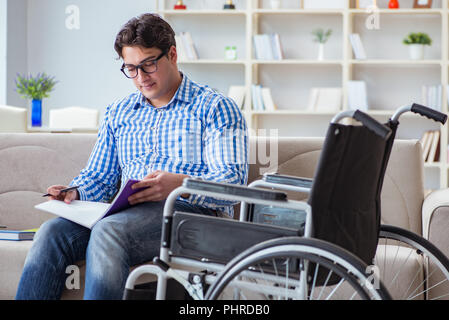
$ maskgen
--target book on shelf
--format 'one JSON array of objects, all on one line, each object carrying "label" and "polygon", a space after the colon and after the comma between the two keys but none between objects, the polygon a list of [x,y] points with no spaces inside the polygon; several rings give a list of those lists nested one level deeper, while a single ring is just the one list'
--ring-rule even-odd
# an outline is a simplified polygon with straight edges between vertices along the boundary
[{"label": "book on shelf", "polygon": [[434,132],[433,130],[433,137],[431,146],[429,152],[427,163],[430,163],[439,162],[439,157],[440,157],[439,153],[440,149],[440,132],[439,130],[435,130]]},{"label": "book on shelf", "polygon": [[438,111],[442,111],[442,86],[440,85],[423,85],[422,88],[422,104],[430,108],[434,109]]},{"label": "book on shelf", "polygon": [[135,193],[141,191],[146,188],[131,189],[131,185],[139,181],[135,180],[128,180],[123,183],[123,186],[111,204],[107,203],[75,200],[68,204],[62,201],[56,200],[49,201],[36,205],[35,208],[44,211],[60,216],[90,229],[100,220],[105,217],[131,207],[128,201],[128,197]]},{"label": "book on shelf", "polygon": [[273,111],[277,110],[277,108],[273,100],[270,88],[266,87],[262,87],[261,90],[262,98],[265,110],[269,111]]},{"label": "book on shelf", "polygon": [[34,236],[37,231],[37,229],[22,230],[18,230],[0,229],[0,240],[19,241],[33,240]]},{"label": "book on shelf", "polygon": [[243,109],[244,105],[245,98],[246,92],[246,88],[245,86],[231,85],[229,88],[227,96],[235,101],[237,105],[240,109]]},{"label": "book on shelf", "polygon": [[254,111],[273,111],[277,110],[277,107],[274,102],[272,97],[271,90],[258,84],[252,84],[251,89],[252,102],[252,106]]},{"label": "book on shelf", "polygon": [[[180,51],[184,60],[198,60],[199,56],[197,51],[192,37],[190,33],[191,32],[185,31],[187,32],[180,32],[179,35],[175,36],[175,38],[177,45],[177,50]],[[179,60],[182,60],[181,56]]]},{"label": "book on shelf", "polygon": [[423,153],[422,154],[424,162],[429,163],[439,162],[440,156],[440,130],[429,130],[424,133],[420,140],[421,146],[422,144],[422,149]]},{"label": "book on shelf", "polygon": [[355,58],[355,59],[359,60],[363,60],[367,58],[365,50],[359,34],[355,33],[354,34],[350,34],[349,36]]},{"label": "book on shelf", "polygon": [[342,88],[312,88],[310,92],[309,99],[308,109],[311,111],[340,111],[342,104]]},{"label": "book on shelf", "polygon": [[352,80],[348,82],[348,108],[351,110],[357,110],[368,111],[367,89],[365,81],[358,81]]},{"label": "book on shelf", "polygon": [[184,61],[189,60],[185,49],[180,35],[175,35],[176,48],[178,57],[178,61]]},{"label": "book on shelf", "polygon": [[254,47],[255,53],[255,58],[258,60],[282,60],[284,57],[282,46],[279,34],[274,33],[272,34],[258,34],[253,36]]}]

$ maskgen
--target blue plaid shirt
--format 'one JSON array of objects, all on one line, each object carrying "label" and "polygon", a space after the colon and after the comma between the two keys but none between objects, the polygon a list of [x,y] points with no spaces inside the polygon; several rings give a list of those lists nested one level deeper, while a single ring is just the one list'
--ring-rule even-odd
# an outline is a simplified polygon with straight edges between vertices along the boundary
[{"label": "blue plaid shirt", "polygon": [[[184,75],[181,84],[173,98],[166,106],[158,108],[152,106],[140,92],[136,92],[123,99],[108,106],[100,128],[97,141],[86,166],[69,185],[80,185],[79,190],[80,200],[107,202],[116,194],[119,179],[142,179],[151,172],[158,170],[188,175],[192,177],[200,177],[204,180],[229,183],[242,185],[247,183],[248,161],[248,137],[245,119],[234,101],[216,92],[207,86],[200,85]],[[233,202],[202,196],[192,195],[187,199],[180,199],[197,205],[222,211],[233,216]]]}]

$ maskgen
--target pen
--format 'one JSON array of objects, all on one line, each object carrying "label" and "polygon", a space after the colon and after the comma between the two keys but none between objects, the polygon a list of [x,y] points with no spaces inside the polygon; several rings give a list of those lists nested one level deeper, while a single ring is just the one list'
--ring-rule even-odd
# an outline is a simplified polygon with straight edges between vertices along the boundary
[{"label": "pen", "polygon": [[[77,189],[80,187],[78,186],[72,186],[74,187],[70,187],[65,189],[60,190],[60,192],[66,192]],[[41,197],[48,197],[53,195],[46,193],[48,194],[45,194]]]}]

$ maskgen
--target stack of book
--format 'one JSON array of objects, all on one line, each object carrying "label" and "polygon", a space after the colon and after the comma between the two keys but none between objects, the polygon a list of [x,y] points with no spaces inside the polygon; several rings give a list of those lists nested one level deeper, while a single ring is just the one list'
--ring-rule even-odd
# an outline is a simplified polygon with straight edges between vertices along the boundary
[{"label": "stack of book", "polygon": [[33,240],[34,236],[37,231],[37,229],[22,230],[12,230],[8,229],[4,226],[0,226],[0,240],[18,241],[27,240]]},{"label": "stack of book", "polygon": [[192,37],[190,33],[191,32],[180,32],[180,34],[175,36],[178,58],[180,61],[191,60],[195,60],[199,59],[199,56],[194,44]]},{"label": "stack of book", "polygon": [[365,81],[348,81],[348,106],[350,110],[360,110],[364,111],[368,110],[367,87]]},{"label": "stack of book", "polygon": [[422,146],[423,152],[423,162],[430,163],[439,162],[440,158],[440,130],[430,130],[425,132],[420,140]]},{"label": "stack of book", "polygon": [[275,111],[277,108],[273,101],[270,88],[264,88],[260,85],[256,84],[251,85],[252,104],[253,110],[258,111]]},{"label": "stack of book", "polygon": [[331,112],[338,111],[341,109],[342,101],[342,88],[312,88],[310,92],[308,110],[312,111]]},{"label": "stack of book", "polygon": [[275,33],[273,34],[264,34],[254,35],[253,39],[254,39],[255,58],[258,60],[280,60],[284,59],[284,56],[279,34]]},{"label": "stack of book", "polygon": [[423,86],[422,87],[422,101],[423,105],[436,110],[438,111],[442,111],[442,86],[440,85],[431,85],[429,86],[425,85]]}]

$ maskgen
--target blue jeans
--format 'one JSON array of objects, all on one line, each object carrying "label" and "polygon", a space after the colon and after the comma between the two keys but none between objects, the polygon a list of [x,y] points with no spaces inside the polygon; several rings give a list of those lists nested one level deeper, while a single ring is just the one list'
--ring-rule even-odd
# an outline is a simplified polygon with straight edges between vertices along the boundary
[{"label": "blue jeans", "polygon": [[[84,299],[122,299],[126,281],[130,267],[149,261],[159,254],[160,248],[163,209],[165,201],[160,202],[149,202],[140,204],[118,213],[107,217],[97,222],[91,230],[62,218],[57,218],[47,221],[41,226],[36,234],[32,247],[28,253],[16,295],[16,299],[27,300],[59,299],[65,286],[65,282],[70,274],[66,273],[67,266],[75,265],[78,261],[86,260]],[[176,201],[174,210],[215,216],[215,212],[209,209],[192,205],[182,201]]]}]

